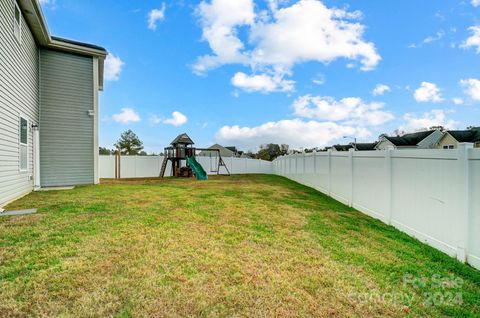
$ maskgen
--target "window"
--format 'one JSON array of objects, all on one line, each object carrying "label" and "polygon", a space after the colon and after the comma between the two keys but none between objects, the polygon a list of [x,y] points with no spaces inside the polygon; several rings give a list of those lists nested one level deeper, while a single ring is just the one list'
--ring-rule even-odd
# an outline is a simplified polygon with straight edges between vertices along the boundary
[{"label": "window", "polygon": [[25,119],[21,117],[20,120],[20,171],[24,171],[28,170],[28,121]]},{"label": "window", "polygon": [[479,142],[475,142],[474,148],[475,147],[476,148],[480,148],[480,140]]},{"label": "window", "polygon": [[14,1],[15,5],[14,6],[14,35],[19,42],[21,42],[21,26],[22,18],[20,9],[16,1]]},{"label": "window", "polygon": [[445,145],[444,144],[443,149],[454,149],[455,148],[454,145]]}]

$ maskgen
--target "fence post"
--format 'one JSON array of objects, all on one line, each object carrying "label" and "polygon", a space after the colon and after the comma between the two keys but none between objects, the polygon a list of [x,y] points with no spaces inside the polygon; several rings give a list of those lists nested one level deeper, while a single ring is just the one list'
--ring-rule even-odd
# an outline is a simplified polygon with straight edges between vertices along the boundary
[{"label": "fence post", "polygon": [[137,157],[139,156],[135,155],[135,162],[134,160],[135,166],[135,171],[134,169],[135,178],[137,178]]},{"label": "fence post", "polygon": [[329,149],[327,150],[328,158],[328,191],[328,195],[331,196],[331,190],[332,172],[332,153],[331,149]]},{"label": "fence post", "polygon": [[348,153],[349,162],[350,182],[350,186],[349,205],[351,207],[353,207],[354,197],[354,157],[353,159],[354,149],[352,148],[350,149],[349,150],[349,155]]},{"label": "fence post", "polygon": [[392,149],[387,149],[384,151],[385,155],[385,177],[386,193],[385,200],[386,204],[385,221],[386,224],[391,225],[392,215],[392,205],[393,189],[392,184],[393,186],[392,179]]},{"label": "fence post", "polygon": [[307,154],[304,150],[303,155],[303,173],[305,176],[306,172],[306,158]]},{"label": "fence post", "polygon": [[300,154],[298,154],[296,155],[295,164],[295,175],[298,181],[298,175],[300,172],[298,168],[299,164],[298,166],[299,158]]},{"label": "fence post", "polygon": [[460,230],[461,234],[460,239],[457,245],[457,259],[462,262],[467,262],[470,234],[470,220],[471,218],[469,196],[469,157],[468,159],[469,149],[473,148],[473,143],[460,143],[458,150],[458,159],[459,177],[458,182],[459,208],[461,224]]}]

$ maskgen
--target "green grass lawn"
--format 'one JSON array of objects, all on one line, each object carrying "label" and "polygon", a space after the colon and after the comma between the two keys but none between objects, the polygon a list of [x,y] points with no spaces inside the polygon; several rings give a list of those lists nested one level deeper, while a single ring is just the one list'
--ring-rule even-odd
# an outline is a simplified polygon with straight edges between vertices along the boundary
[{"label": "green grass lawn", "polygon": [[386,225],[345,206],[309,188],[276,176],[253,175],[247,176],[217,177],[205,182],[181,179],[108,182],[102,185],[78,187],[74,190],[33,193],[10,205],[8,209],[39,208],[37,215],[0,218],[0,317],[23,316],[100,317],[187,316],[312,317],[437,316],[480,317],[480,273]]}]

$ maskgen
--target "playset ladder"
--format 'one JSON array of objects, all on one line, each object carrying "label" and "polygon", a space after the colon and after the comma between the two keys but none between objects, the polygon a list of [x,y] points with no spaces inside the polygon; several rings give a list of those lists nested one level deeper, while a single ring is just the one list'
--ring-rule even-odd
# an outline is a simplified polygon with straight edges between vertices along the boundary
[{"label": "playset ladder", "polygon": [[160,177],[163,178],[164,176],[168,161],[167,156],[164,156],[164,158],[162,164],[160,173]]}]

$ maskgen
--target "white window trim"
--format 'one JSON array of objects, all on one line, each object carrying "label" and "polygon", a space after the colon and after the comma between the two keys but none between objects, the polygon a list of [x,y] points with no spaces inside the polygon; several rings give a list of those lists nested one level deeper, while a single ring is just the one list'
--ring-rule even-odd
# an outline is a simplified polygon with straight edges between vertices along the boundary
[{"label": "white window trim", "polygon": [[443,149],[455,149],[455,146],[452,144],[447,144],[449,145],[445,145],[444,144]]},{"label": "white window trim", "polygon": [[[28,137],[29,131],[29,119],[25,116],[21,114],[19,116],[19,171],[22,172],[28,172],[30,167],[29,166],[29,135]],[[22,119],[26,120],[27,124],[27,142],[26,144],[21,142],[21,121]],[[21,164],[21,146],[26,146],[27,150],[26,153],[27,159],[26,157],[27,161],[26,169],[22,169]]]},{"label": "white window trim", "polygon": [[[22,42],[22,12],[16,0],[13,0],[14,4],[14,10],[13,14],[14,28],[13,33],[14,31],[14,36],[20,45]],[[15,9],[17,9],[19,13],[19,21],[18,25],[19,27],[19,31],[18,38],[15,34],[15,27],[17,24],[17,22],[15,16]]]}]

